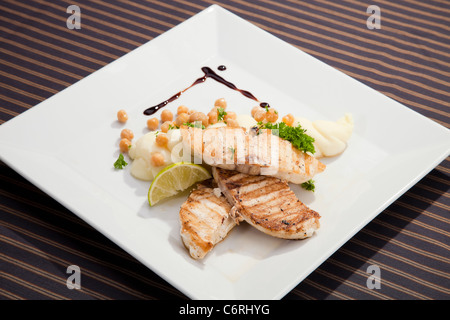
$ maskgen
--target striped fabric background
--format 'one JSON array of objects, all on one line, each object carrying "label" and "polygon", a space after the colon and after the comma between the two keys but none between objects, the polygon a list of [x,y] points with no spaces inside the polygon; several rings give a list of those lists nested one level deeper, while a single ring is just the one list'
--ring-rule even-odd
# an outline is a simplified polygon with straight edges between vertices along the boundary
[{"label": "striped fabric background", "polygon": [[[450,123],[450,0],[361,1],[231,0],[108,1],[36,0],[24,1],[2,0],[0,7],[0,122],[5,122],[176,25],[214,3],[218,4],[280,38],[448,128]],[[0,162],[0,299],[186,299],[186,297],[5,165]],[[450,209],[449,190],[450,163],[448,158],[432,171],[363,229],[287,295],[284,299],[450,299]],[[68,265],[83,266],[82,290],[68,290],[66,286]],[[74,4],[81,8],[82,30],[69,30],[66,26],[66,7]],[[378,5],[381,9],[381,29],[370,30],[366,26],[368,5]],[[376,264],[381,268],[381,289],[368,289],[366,283],[368,276],[367,267]]]}]

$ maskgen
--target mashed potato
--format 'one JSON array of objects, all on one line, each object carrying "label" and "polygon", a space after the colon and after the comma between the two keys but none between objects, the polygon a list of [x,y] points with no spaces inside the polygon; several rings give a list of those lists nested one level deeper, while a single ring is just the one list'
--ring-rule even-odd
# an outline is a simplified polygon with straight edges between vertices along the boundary
[{"label": "mashed potato", "polygon": [[315,139],[314,145],[316,153],[314,154],[315,158],[336,156],[344,151],[347,145],[347,143],[352,133],[354,125],[352,116],[351,114],[347,114],[335,122],[323,120],[311,121],[305,118],[295,117],[293,126],[297,126],[299,124],[305,129],[307,134]]},{"label": "mashed potato", "polygon": [[[161,147],[156,144],[157,131],[153,131],[146,134],[133,143],[128,153],[133,162],[132,162],[130,171],[133,176],[138,179],[147,181],[151,181],[162,169],[178,160],[177,157],[173,157],[171,150],[175,147],[177,143],[180,143],[181,136],[178,129],[170,130],[167,134],[169,141],[166,147]],[[164,166],[154,166],[151,162],[151,157],[156,152],[161,153],[164,158]]]},{"label": "mashed potato", "polygon": [[236,119],[241,127],[248,128],[246,129],[253,127],[257,125],[257,121],[250,115],[246,114],[240,114],[239,116],[238,114]]}]

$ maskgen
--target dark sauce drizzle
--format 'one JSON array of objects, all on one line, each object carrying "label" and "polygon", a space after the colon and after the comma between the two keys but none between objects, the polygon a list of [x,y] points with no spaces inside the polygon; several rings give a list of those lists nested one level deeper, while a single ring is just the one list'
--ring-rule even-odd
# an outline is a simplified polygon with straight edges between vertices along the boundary
[{"label": "dark sauce drizzle", "polygon": [[[144,115],[151,115],[155,113],[168,104],[179,98],[183,93],[192,87],[198,84],[205,82],[207,78],[211,78],[220,83],[228,87],[241,93],[246,97],[256,101],[260,102],[253,94],[248,91],[237,88],[234,84],[226,80],[213,71],[210,67],[203,67],[200,69],[204,72],[204,76],[197,79],[188,87],[181,91],[180,91],[168,99],[156,105],[149,108],[144,111]],[[269,104],[265,102],[261,102],[260,105],[263,108],[270,107]],[[227,68],[224,66],[219,66],[219,70],[224,70]]]}]

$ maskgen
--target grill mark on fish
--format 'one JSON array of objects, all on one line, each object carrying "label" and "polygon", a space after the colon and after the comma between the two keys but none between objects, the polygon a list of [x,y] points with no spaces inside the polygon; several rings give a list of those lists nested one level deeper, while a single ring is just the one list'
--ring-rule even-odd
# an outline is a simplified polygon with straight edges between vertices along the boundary
[{"label": "grill mark on fish", "polygon": [[179,215],[181,224],[180,233],[183,242],[193,259],[201,259],[205,257],[207,253],[211,251],[216,244],[223,240],[236,224],[233,219],[230,218],[229,213],[232,207],[221,193],[218,197],[214,191],[214,185],[211,185],[211,181],[206,181],[198,185],[191,193],[186,201],[181,206]]},{"label": "grill mark on fish", "polygon": [[236,218],[238,222],[244,220],[259,230],[272,236],[289,239],[302,239],[311,236],[320,226],[319,220],[321,215],[309,208],[298,199],[288,185],[287,182],[277,178],[264,176],[253,176],[247,175],[233,171],[217,168],[213,168],[213,176],[216,181],[229,202],[233,206],[237,209]]},{"label": "grill mark on fish", "polygon": [[189,149],[195,159],[201,159],[210,166],[239,172],[250,175],[270,175],[294,183],[299,184],[308,181],[315,175],[325,170],[326,166],[314,157],[297,149],[288,141],[273,135],[269,129],[260,130],[256,136],[252,130],[246,132],[244,128],[232,128],[226,127],[203,129],[190,127],[181,131],[183,147]]}]

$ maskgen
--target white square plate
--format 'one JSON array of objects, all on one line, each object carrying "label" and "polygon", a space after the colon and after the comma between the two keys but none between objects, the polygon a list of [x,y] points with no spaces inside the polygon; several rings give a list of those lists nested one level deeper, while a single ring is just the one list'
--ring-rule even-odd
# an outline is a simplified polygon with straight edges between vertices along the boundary
[{"label": "white square plate", "polygon": [[[448,130],[308,55],[218,6],[214,5],[13,119],[0,127],[0,151],[2,160],[77,215],[86,221],[171,284],[193,299],[280,299],[385,208],[431,170],[450,153],[450,135]],[[354,114],[355,128],[347,149],[341,156],[323,161],[328,165],[325,172],[316,177],[316,193],[293,188],[301,200],[321,214],[321,228],[315,236],[303,241],[291,241],[272,238],[244,224],[239,226],[201,262],[191,259],[179,236],[178,210],[187,193],[150,208],[147,201],[148,182],[138,181],[130,176],[128,167],[121,171],[114,170],[112,165],[117,158],[120,131],[124,126],[116,122],[116,111],[125,108],[131,118],[126,125],[139,137],[147,132],[143,110],[168,98],[202,76],[201,67],[208,66],[214,69],[220,65],[227,65],[227,70],[220,75],[275,107],[283,115],[289,113],[315,120],[336,120],[346,113]],[[248,114],[255,102],[208,78],[205,83],[195,86],[166,108],[174,111],[179,104],[207,112],[217,98],[226,97],[230,110]]]}]

